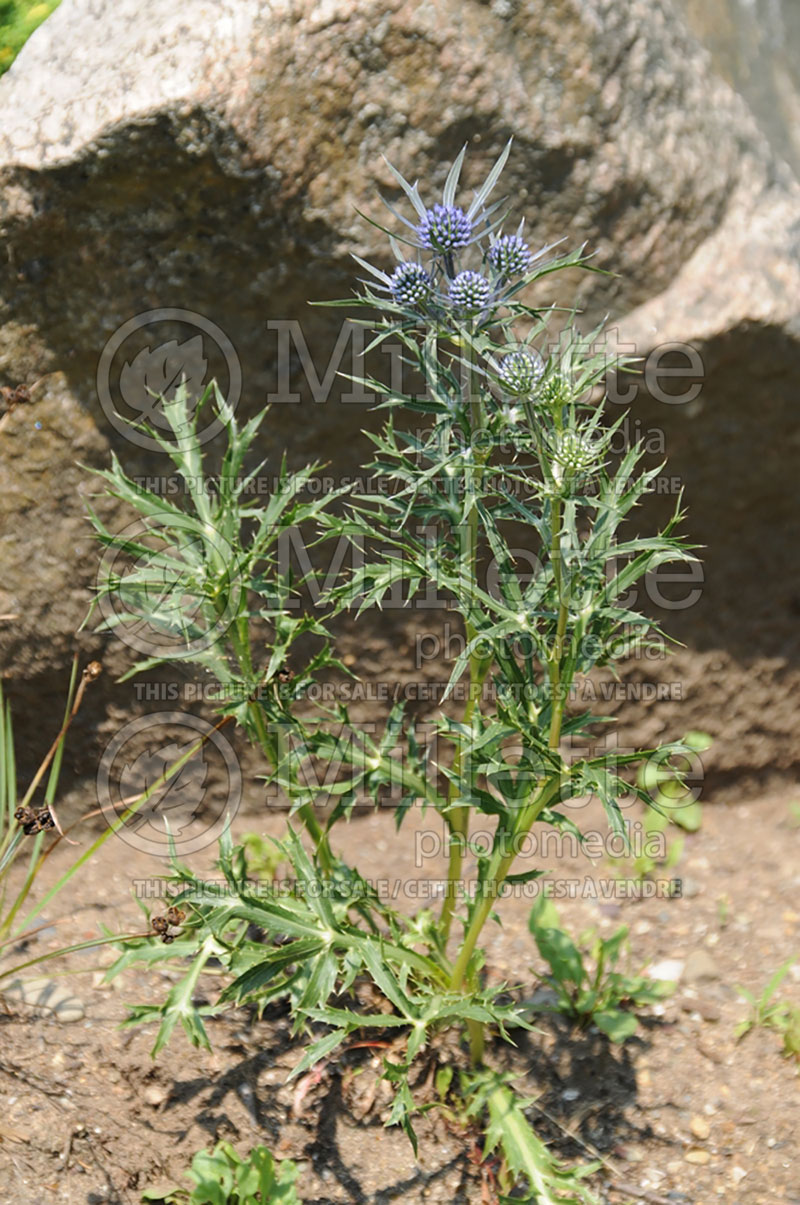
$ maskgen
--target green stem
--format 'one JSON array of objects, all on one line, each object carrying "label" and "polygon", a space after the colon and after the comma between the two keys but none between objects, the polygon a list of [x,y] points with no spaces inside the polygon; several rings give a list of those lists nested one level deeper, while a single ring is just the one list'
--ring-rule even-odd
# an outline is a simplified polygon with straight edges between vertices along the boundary
[{"label": "green stem", "polygon": [[[318,820],[312,803],[301,805],[298,811],[304,826],[314,845],[315,852],[322,870],[327,877],[333,869],[334,860],[326,832]],[[244,681],[253,681],[253,667],[247,618],[241,615],[230,629],[230,638]],[[264,754],[274,767],[277,760],[277,749],[275,740],[270,737],[265,724],[263,711],[256,699],[251,699],[249,704],[258,740]]]},{"label": "green stem", "polygon": [[[462,990],[472,956],[479,936],[515,860],[519,837],[527,834],[542,812],[559,792],[561,785],[560,774],[543,782],[533,798],[521,812],[511,829],[498,833],[484,884],[484,896],[476,906],[452,974],[451,987],[454,991]],[[558,750],[563,720],[564,700],[561,679],[564,637],[568,618],[568,610],[564,596],[561,549],[562,503],[557,498],[553,505],[552,532],[550,553],[559,608],[554,642],[548,659],[552,704],[548,744],[550,749]],[[480,1048],[470,1031],[471,1054],[474,1063]]]},{"label": "green stem", "polygon": [[[472,348],[468,345],[465,356],[467,369],[466,378],[470,416],[471,462],[465,480],[469,508],[463,533],[462,561],[464,570],[464,587],[467,599],[471,599],[477,582],[477,564],[479,533],[477,502],[484,472],[486,455],[476,438],[485,427],[484,409],[474,369]],[[463,876],[464,853],[469,833],[469,806],[451,806],[447,816],[450,833],[447,884],[440,917],[440,926],[444,947],[449,939],[455,907]],[[476,706],[480,708],[480,694],[491,663],[474,651],[469,660],[469,694],[462,717],[462,723],[467,727],[471,725]],[[461,793],[459,784],[464,768],[464,739],[456,747],[453,765],[454,781],[450,782],[449,797],[450,805]],[[475,638],[476,632],[468,617],[465,621],[465,638],[469,644]]]},{"label": "green stem", "polygon": [[7,978],[42,962],[69,954],[103,946],[116,944],[135,939],[152,938],[154,935],[152,930],[148,930],[131,934],[91,939],[65,947],[61,947],[30,958],[23,962],[7,968],[0,970],[0,980]]},{"label": "green stem", "polygon": [[477,905],[454,968],[450,986],[454,992],[462,989],[470,960],[480,933],[493,907],[516,856],[517,837],[526,834],[560,789],[560,776],[545,782],[531,802],[521,811],[518,822],[500,839],[492,855],[489,869],[484,884],[483,898]]},{"label": "green stem", "polygon": [[[298,809],[298,813],[306,830],[314,845],[315,852],[324,875],[328,876],[332,872],[335,862],[330,846],[327,834],[318,820],[312,803],[305,803]],[[250,700],[250,706],[259,742],[265,755],[271,762],[274,767],[277,763],[278,755],[275,743],[270,737],[265,725],[263,712],[257,700]]]},{"label": "green stem", "polygon": [[558,748],[565,703],[565,693],[562,687],[561,674],[564,640],[568,619],[568,608],[564,590],[561,545],[562,511],[562,502],[560,498],[556,498],[553,503],[552,516],[552,531],[550,553],[556,597],[558,601],[558,611],[556,631],[553,643],[548,659],[548,668],[551,696],[551,723],[549,747],[553,749]]},{"label": "green stem", "polygon": [[[445,946],[449,937],[456,903],[463,874],[464,854],[468,838],[469,818],[469,806],[453,806],[448,813],[450,840],[447,886],[440,918],[441,930]],[[470,660],[470,691],[461,722],[466,726],[470,726],[483,684],[490,664],[475,655]],[[456,749],[453,765],[453,772],[460,780],[464,767],[464,746],[462,741]],[[455,782],[450,783],[450,802],[458,796],[458,788]]]},{"label": "green stem", "polygon": [[485,1027],[483,1022],[472,1020],[468,1020],[468,1029],[470,1049],[470,1056],[472,1065],[477,1067],[483,1063],[485,1050]]}]

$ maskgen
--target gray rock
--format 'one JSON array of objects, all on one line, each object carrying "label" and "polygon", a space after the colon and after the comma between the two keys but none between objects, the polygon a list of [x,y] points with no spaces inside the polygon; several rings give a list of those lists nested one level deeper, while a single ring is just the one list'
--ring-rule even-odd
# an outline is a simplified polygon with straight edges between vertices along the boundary
[{"label": "gray rock", "polygon": [[[727,777],[750,767],[765,776],[789,771],[796,761],[797,700],[800,683],[800,582],[786,563],[786,550],[800,540],[800,510],[795,493],[784,484],[800,475],[800,439],[797,434],[796,403],[800,369],[800,186],[783,181],[735,196],[720,227],[683,266],[668,289],[626,317],[620,325],[623,337],[641,347],[682,343],[692,348],[704,366],[703,390],[689,405],[664,405],[642,390],[632,408],[643,427],[662,426],[670,459],[667,472],[680,476],[690,511],[688,529],[703,549],[702,601],[686,609],[656,610],[669,632],[690,647],[656,667],[663,680],[681,682],[681,700],[659,706],[659,718],[669,732],[679,723],[711,732],[716,743],[701,761]],[[642,515],[646,524],[665,519],[674,497],[651,498]],[[769,734],[760,719],[770,709]]]},{"label": "gray rock", "polygon": [[691,27],[710,50],[714,67],[722,77],[742,93],[777,150],[792,166],[796,174],[800,172],[800,58],[797,52],[800,45],[800,9],[794,0],[686,0],[678,0],[680,8],[684,9]]},{"label": "gray rock", "polygon": [[[300,6],[258,0],[188,0],[177,9],[163,0],[63,0],[0,83],[0,225],[6,249],[0,269],[0,374],[9,384],[62,372],[44,385],[75,409],[80,458],[99,464],[114,445],[135,472],[163,472],[160,461],[120,435],[98,394],[98,367],[109,338],[134,316],[164,307],[191,311],[222,330],[233,359],[203,346],[209,374],[241,371],[243,413],[288,390],[276,367],[280,335],[267,322],[299,319],[321,378],[338,334],[338,320],[306,301],[344,295],[354,286],[351,254],[383,255],[383,240],[353,209],[383,217],[375,192],[397,193],[380,154],[437,190],[462,143],[471,140],[466,185],[479,180],[510,134],[516,139],[504,186],[540,241],[587,242],[616,277],[582,276],[573,282],[588,319],[635,310],[620,326],[643,355],[667,340],[692,341],[705,356],[709,382],[697,406],[667,406],[642,393],[635,416],[664,428],[671,473],[686,482],[694,536],[707,545],[707,589],[701,606],[667,616],[668,627],[689,645],[682,659],[646,669],[665,684],[682,680],[684,697],[650,707],[622,704],[633,740],[713,726],[708,716],[727,714],[712,756],[721,771],[790,767],[796,756],[786,736],[796,729],[797,623],[800,592],[784,577],[780,552],[796,543],[798,518],[792,490],[800,444],[785,435],[797,380],[798,191],[786,168],[776,162],[746,106],[709,68],[709,59],[668,0],[557,0],[551,5],[445,0],[438,4],[325,0]],[[0,626],[0,654],[34,715],[48,676],[63,670],[95,566],[80,524],[79,476],[62,446],[49,471],[57,484],[24,511],[38,533],[26,558],[0,543],[0,581],[17,627]],[[340,404],[341,385],[334,383],[328,404],[316,403],[294,355],[291,387],[303,400],[273,407],[267,451],[288,447],[293,464],[324,453],[336,475],[351,473],[365,453],[363,405]],[[17,457],[0,440],[0,477],[17,503],[28,488],[33,437]],[[778,674],[785,704],[770,710],[770,734],[755,724]],[[146,326],[125,346],[128,364],[151,346]],[[178,317],[162,339],[187,340]],[[387,640],[386,668],[397,672],[394,638]],[[655,498],[649,513],[658,516],[673,499]]]}]

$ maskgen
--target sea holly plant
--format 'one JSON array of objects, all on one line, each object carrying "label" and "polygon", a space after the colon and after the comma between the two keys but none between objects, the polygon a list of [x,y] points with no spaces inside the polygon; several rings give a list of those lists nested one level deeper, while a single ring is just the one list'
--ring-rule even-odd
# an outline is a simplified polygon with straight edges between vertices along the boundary
[{"label": "sea holly plant", "polygon": [[[494,196],[509,148],[467,200],[461,193],[462,151],[435,202],[391,168],[399,196],[389,204],[388,268],[358,260],[363,279],[354,300],[377,346],[399,344],[409,375],[424,385],[416,393],[364,376],[386,415],[369,469],[378,488],[337,500],[304,500],[302,475],[268,501],[250,501],[240,484],[259,470],[244,468],[262,416],[242,427],[217,391],[200,402],[216,406],[229,442],[216,499],[201,486],[205,471],[185,389],[163,408],[171,433],[160,442],[186,480],[185,505],[169,504],[136,486],[117,461],[102,477],[150,525],[146,536],[117,536],[93,519],[103,545],[128,557],[126,574],[113,569],[100,580],[108,628],[145,622],[174,641],[172,652],[158,651],[136,669],[167,660],[191,662],[226,685],[235,701],[218,705],[265,753],[266,773],[288,802],[289,819],[280,853],[290,867],[289,890],[266,890],[249,875],[244,851],[226,832],[220,846],[221,887],[173,861],[173,889],[182,927],[166,948],[151,938],[128,944],[115,969],[140,961],[189,959],[186,976],[163,1005],[138,1008],[133,1019],[158,1021],[160,1047],[179,1021],[194,1042],[209,1042],[203,1017],[228,1004],[288,1002],[297,1032],[311,1035],[294,1075],[339,1056],[357,1038],[379,1036],[392,1047],[382,1072],[395,1091],[390,1117],[416,1142],[413,1120],[431,1104],[419,1098],[446,1031],[463,1032],[469,1072],[446,1083],[464,1082],[488,1134],[487,1148],[503,1154],[502,1191],[541,1202],[594,1200],[583,1176],[559,1164],[533,1132],[485,1036],[508,1040],[531,1023],[515,984],[488,985],[483,975],[487,935],[502,912],[502,896],[549,870],[517,862],[528,835],[537,823],[576,830],[563,808],[574,797],[598,796],[615,831],[626,833],[621,802],[634,797],[655,804],[636,768],[652,759],[679,780],[687,748],[679,741],[656,750],[627,751],[605,738],[608,717],[580,709],[577,686],[592,669],[664,644],[663,633],[634,607],[636,586],[663,564],[695,559],[676,533],[681,505],[661,532],[642,536],[631,518],[662,466],[645,467],[640,443],[612,454],[622,417],[609,415],[604,383],[625,365],[610,361],[599,330],[582,331],[578,314],[549,299],[550,277],[564,269],[595,270],[585,252],[532,247],[522,224],[509,226],[509,205]],[[316,676],[337,669],[325,629],[328,617],[425,599],[431,590],[462,618],[464,646],[451,668],[447,699],[431,720],[434,738],[422,741],[401,703],[393,707],[380,733],[359,727],[345,706],[314,702],[306,689]],[[350,834],[339,829],[357,801],[383,802],[388,794],[396,801],[398,827],[413,805],[440,819],[449,837],[449,869],[439,908],[410,916],[389,906],[346,860]],[[301,587],[275,555],[280,535],[299,523],[323,541],[350,541],[360,554],[349,574],[327,591],[324,608],[297,609]],[[212,957],[228,979],[216,1006],[194,1005],[197,977]],[[299,635],[318,640],[317,652],[289,667],[289,652]],[[366,1009],[355,1002],[365,980],[381,1004]],[[470,834],[493,822],[492,847],[476,846]]]},{"label": "sea holly plant", "polygon": [[[229,405],[213,383],[193,405],[185,379],[170,400],[161,399],[165,429],[148,428],[185,483],[184,505],[149,490],[128,475],[115,455],[110,469],[97,471],[109,495],[128,506],[139,518],[121,532],[110,532],[93,508],[88,508],[94,531],[103,548],[96,597],[85,624],[98,609],[102,617],[97,631],[121,631],[125,640],[144,655],[122,679],[167,663],[190,665],[217,683],[223,701],[218,710],[225,721],[233,720],[262,751],[270,767],[280,760],[278,735],[287,722],[287,701],[299,696],[320,670],[339,664],[332,655],[326,631],[312,610],[299,614],[295,605],[301,584],[280,562],[280,534],[311,522],[330,498],[301,499],[302,490],[318,465],[290,474],[284,457],[279,467],[275,488],[266,505],[252,499],[250,489],[264,463],[245,464],[265,416],[263,411],[240,428]],[[213,476],[204,464],[197,421],[212,396],[228,440],[218,475]],[[291,645],[303,636],[318,637],[317,646],[302,675],[289,685],[287,665]],[[321,862],[331,868],[327,840],[311,807],[302,802],[298,807]]]}]

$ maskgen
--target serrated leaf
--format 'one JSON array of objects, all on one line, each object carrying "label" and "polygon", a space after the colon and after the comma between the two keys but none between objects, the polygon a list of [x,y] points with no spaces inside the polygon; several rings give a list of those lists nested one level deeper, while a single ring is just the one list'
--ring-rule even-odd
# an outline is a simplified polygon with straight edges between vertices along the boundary
[{"label": "serrated leaf", "polygon": [[307,1047],[301,1059],[287,1078],[287,1083],[291,1081],[327,1056],[345,1040],[347,1034],[344,1029],[336,1029],[324,1036]]}]

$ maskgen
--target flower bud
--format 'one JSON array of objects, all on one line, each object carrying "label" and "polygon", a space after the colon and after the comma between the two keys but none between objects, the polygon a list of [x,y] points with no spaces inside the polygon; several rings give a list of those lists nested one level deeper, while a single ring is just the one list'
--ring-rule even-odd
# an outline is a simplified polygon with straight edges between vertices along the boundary
[{"label": "flower bud", "polygon": [[489,300],[491,292],[491,287],[488,280],[478,273],[471,271],[464,271],[456,276],[450,284],[450,299],[455,308],[466,313],[474,314],[485,308]]},{"label": "flower bud", "polygon": [[523,274],[529,267],[533,257],[527,243],[518,235],[504,235],[494,241],[488,253],[487,259],[492,268],[505,278]]},{"label": "flower bud", "polygon": [[538,352],[531,350],[520,350],[511,353],[503,358],[498,374],[498,380],[506,392],[514,396],[529,396],[535,392],[545,370],[544,362]]},{"label": "flower bud", "polygon": [[422,246],[431,251],[446,254],[468,245],[472,235],[472,223],[460,207],[437,204],[428,210],[417,228],[417,234]]},{"label": "flower bud", "polygon": [[427,270],[421,264],[412,261],[402,263],[398,266],[390,279],[392,297],[400,304],[410,308],[424,304],[431,296],[433,289],[433,281]]}]

